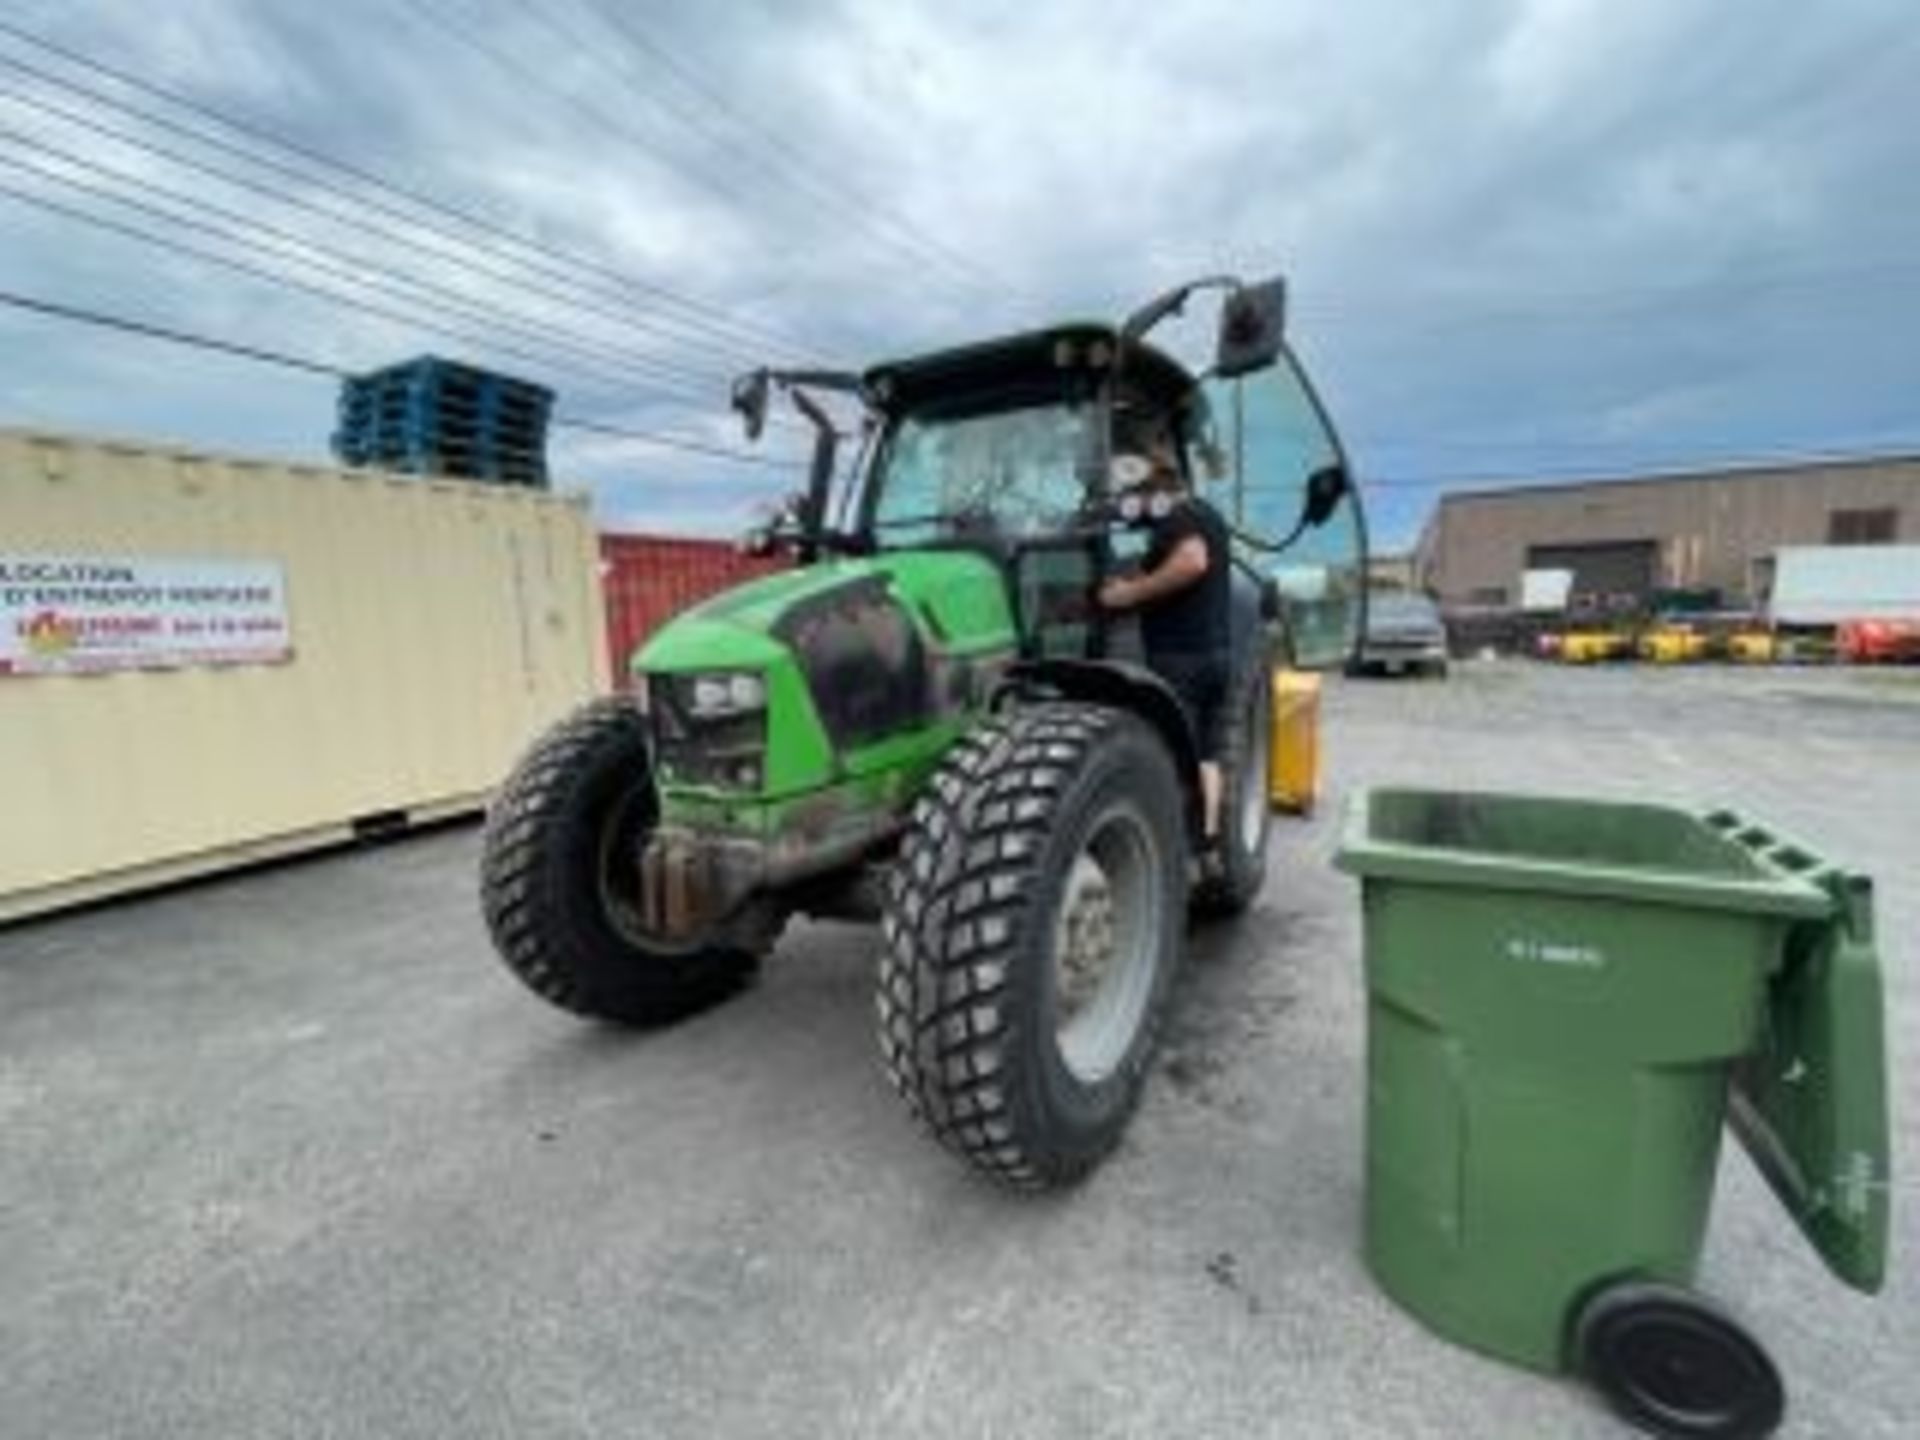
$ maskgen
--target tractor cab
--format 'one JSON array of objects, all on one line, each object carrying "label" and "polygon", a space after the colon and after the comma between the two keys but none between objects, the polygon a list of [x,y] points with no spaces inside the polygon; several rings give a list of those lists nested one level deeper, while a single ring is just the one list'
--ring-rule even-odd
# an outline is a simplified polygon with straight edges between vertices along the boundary
[{"label": "tractor cab", "polygon": [[[1131,658],[1138,647],[1128,624],[1110,624],[1089,605],[1100,579],[1139,561],[1155,514],[1128,489],[1128,462],[1162,446],[1176,457],[1190,491],[1221,513],[1234,541],[1236,650],[1250,627],[1276,617],[1284,626],[1292,665],[1326,668],[1349,659],[1362,631],[1365,524],[1337,435],[1283,335],[1280,283],[1252,287],[1201,281],[1161,297],[1122,324],[1073,323],[875,366],[862,374],[757,371],[735,388],[735,405],[757,436],[774,388],[785,390],[818,433],[812,481],[778,530],[755,537],[761,547],[786,542],[807,559],[836,551],[862,555],[965,548],[991,556],[1006,573],[1025,653],[1034,658]],[[1212,363],[1196,372],[1146,337],[1203,286],[1226,288]],[[860,461],[836,480],[838,430],[814,392],[826,389],[857,397],[866,441]]]}]

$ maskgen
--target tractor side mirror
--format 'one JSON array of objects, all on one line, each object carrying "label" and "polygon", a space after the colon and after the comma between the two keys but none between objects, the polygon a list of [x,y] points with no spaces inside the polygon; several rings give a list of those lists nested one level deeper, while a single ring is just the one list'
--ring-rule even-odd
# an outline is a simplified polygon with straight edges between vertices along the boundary
[{"label": "tractor side mirror", "polygon": [[1308,478],[1301,520],[1302,527],[1320,527],[1330,519],[1348,493],[1350,482],[1343,465],[1335,464],[1316,469]]},{"label": "tractor side mirror", "polygon": [[746,439],[750,442],[758,441],[764,430],[770,402],[771,375],[767,369],[763,368],[737,378],[732,387],[731,408],[741,416]]},{"label": "tractor side mirror", "polygon": [[1258,284],[1242,286],[1230,293],[1221,310],[1214,371],[1220,378],[1232,378],[1267,368],[1277,361],[1283,346],[1285,314],[1285,280],[1278,278]]}]

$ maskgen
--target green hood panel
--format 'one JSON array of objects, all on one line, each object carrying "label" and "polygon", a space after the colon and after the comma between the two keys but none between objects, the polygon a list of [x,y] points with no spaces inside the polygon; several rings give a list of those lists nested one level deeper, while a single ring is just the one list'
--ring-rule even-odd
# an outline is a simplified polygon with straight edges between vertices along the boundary
[{"label": "green hood panel", "polygon": [[785,652],[781,644],[762,631],[688,611],[660,630],[637,651],[629,666],[636,671],[668,672],[725,669],[767,669],[781,662]]},{"label": "green hood panel", "polygon": [[[664,625],[633,657],[631,669],[653,675],[730,670],[750,670],[765,677],[767,701],[765,762],[758,794],[729,792],[662,777],[666,814],[680,823],[696,823],[713,803],[727,808],[729,828],[763,829],[775,823],[776,807],[832,789],[842,801],[895,808],[971,722],[1001,662],[1014,656],[1018,640],[1005,579],[994,561],[973,552],[935,549],[836,560],[762,577],[711,598]],[[914,654],[914,666],[889,674],[887,654]]]},{"label": "green hood panel", "polygon": [[706,600],[663,626],[638,652],[631,663],[635,670],[672,671],[725,668],[762,668],[776,662],[786,651],[771,632],[795,604],[846,584],[877,576],[886,578],[893,593],[912,608],[930,642],[954,654],[1012,646],[1016,636],[1004,582],[997,567],[985,557],[965,551],[905,551],[879,556],[836,560],[761,577]]}]

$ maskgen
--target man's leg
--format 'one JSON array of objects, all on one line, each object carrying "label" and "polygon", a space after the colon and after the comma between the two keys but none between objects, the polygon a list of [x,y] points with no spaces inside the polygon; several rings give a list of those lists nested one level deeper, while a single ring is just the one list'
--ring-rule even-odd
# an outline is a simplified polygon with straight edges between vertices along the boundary
[{"label": "man's leg", "polygon": [[1149,656],[1149,665],[1169,684],[1188,718],[1202,758],[1199,764],[1202,794],[1203,836],[1209,847],[1218,837],[1224,787],[1223,769],[1216,757],[1220,752],[1222,711],[1225,688],[1221,665],[1197,664],[1182,657],[1170,658]]},{"label": "man's leg", "polygon": [[1198,711],[1203,809],[1203,833],[1209,845],[1219,840],[1224,796],[1224,770],[1221,760],[1227,745],[1227,695],[1231,661],[1225,655],[1209,658],[1198,688],[1199,705]]},{"label": "man's leg", "polygon": [[1201,762],[1200,768],[1203,796],[1203,823],[1205,836],[1210,841],[1218,839],[1223,790],[1223,771],[1218,761],[1206,760]]}]

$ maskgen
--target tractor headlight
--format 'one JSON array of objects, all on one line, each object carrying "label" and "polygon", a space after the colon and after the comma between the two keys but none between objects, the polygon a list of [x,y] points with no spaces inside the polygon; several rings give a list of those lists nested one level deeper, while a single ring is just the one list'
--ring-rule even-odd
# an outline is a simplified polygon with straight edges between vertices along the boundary
[{"label": "tractor headlight", "polygon": [[747,671],[655,672],[648,678],[649,726],[661,775],[671,784],[746,793],[761,791],[764,784],[768,718],[768,695],[764,674]]},{"label": "tractor headlight", "polygon": [[719,672],[694,675],[686,684],[687,707],[692,717],[702,719],[749,713],[765,709],[766,690],[763,676],[750,672]]}]

